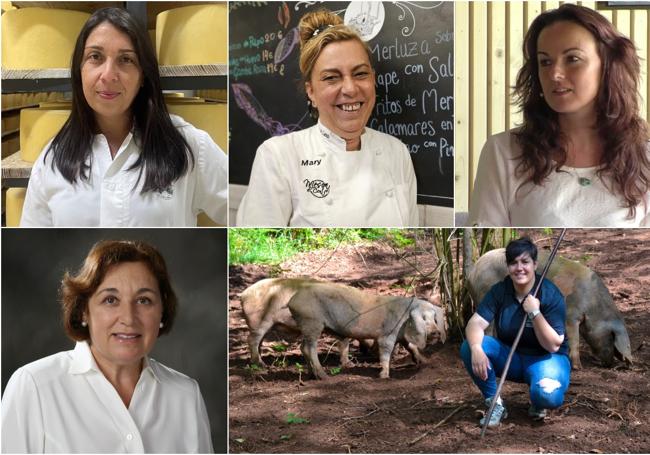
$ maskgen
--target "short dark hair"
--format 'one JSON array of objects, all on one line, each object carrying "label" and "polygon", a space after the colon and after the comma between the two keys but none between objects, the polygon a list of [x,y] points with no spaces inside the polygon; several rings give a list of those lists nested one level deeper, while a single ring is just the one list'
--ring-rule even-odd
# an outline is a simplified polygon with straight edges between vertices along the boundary
[{"label": "short dark hair", "polygon": [[141,149],[141,154],[130,169],[138,169],[140,174],[137,183],[144,173],[143,193],[151,191],[163,191],[185,174],[194,163],[194,155],[183,135],[175,128],[170,118],[162,93],[158,62],[149,36],[131,14],[122,8],[106,7],[95,11],[83,26],[77,39],[71,61],[72,107],[70,116],[55,138],[46,153],[53,152],[52,169],[56,168],[67,181],[73,184],[78,180],[90,180],[90,167],[87,160],[92,160],[91,147],[97,127],[94,113],[84,96],[81,74],[85,44],[90,33],[101,24],[107,22],[129,37],[133,44],[143,75],[142,84],[131,105],[135,132],[134,137]]},{"label": "short dark hair", "polygon": [[506,259],[506,263],[510,264],[515,261],[516,258],[527,252],[533,261],[537,261],[538,250],[536,246],[533,242],[529,237],[522,237],[515,240],[510,241],[507,246],[505,251]]},{"label": "short dark hair", "polygon": [[62,280],[60,289],[63,321],[65,332],[72,339],[76,341],[88,340],[90,336],[88,327],[82,327],[83,315],[87,308],[88,302],[99,286],[110,268],[115,265],[127,262],[139,262],[144,263],[157,280],[161,296],[163,310],[161,320],[164,324],[159,332],[159,336],[170,331],[176,314],[177,298],[173,289],[164,259],[157,249],[146,243],[138,241],[105,240],[95,244],[88,254],[81,269],[74,275],[66,272]]}]

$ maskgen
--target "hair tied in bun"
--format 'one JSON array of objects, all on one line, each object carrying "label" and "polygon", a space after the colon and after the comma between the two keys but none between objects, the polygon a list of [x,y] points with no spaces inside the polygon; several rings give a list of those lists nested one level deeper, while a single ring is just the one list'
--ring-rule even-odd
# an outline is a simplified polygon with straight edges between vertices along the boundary
[{"label": "hair tied in bun", "polygon": [[313,33],[312,32],[312,37],[316,37],[318,34],[327,29],[333,27],[333,25],[329,24],[328,24],[315,29]]}]

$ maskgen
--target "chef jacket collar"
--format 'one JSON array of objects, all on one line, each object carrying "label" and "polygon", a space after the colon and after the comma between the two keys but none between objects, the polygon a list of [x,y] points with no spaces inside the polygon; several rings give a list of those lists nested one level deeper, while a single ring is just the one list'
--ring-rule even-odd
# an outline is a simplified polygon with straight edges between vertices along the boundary
[{"label": "chef jacket collar", "polygon": [[[129,132],[118,149],[118,150],[112,160],[115,161],[130,144],[133,139],[134,141],[135,135],[135,122],[133,122],[132,126]],[[94,141],[101,141],[105,142],[107,149],[108,147],[108,142],[106,137],[103,133],[99,133],[94,135]]]},{"label": "chef jacket collar", "polygon": [[[72,361],[69,370],[69,374],[84,374],[92,371],[101,372],[93,356],[87,341],[80,341],[76,343],[75,348],[72,353]],[[143,371],[149,371],[153,378],[160,382],[147,356],[144,356]]]},{"label": "chef jacket collar", "polygon": [[[336,151],[341,151],[346,152],[346,141],[342,138],[334,133],[322,124],[319,118],[317,125],[320,134],[327,147]],[[364,143],[363,138],[366,133],[365,127],[361,135],[361,149],[363,149]]]}]

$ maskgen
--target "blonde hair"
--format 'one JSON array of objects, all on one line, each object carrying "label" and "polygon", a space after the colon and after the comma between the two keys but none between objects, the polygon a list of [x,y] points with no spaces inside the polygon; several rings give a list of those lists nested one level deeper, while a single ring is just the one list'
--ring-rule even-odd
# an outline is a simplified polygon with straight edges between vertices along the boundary
[{"label": "blonde hair", "polygon": [[334,42],[354,40],[358,41],[363,47],[367,54],[372,67],[372,57],[371,52],[367,44],[354,29],[344,24],[342,19],[337,15],[325,9],[315,11],[305,14],[301,19],[298,25],[300,40],[300,69],[305,82],[309,82],[315,63],[323,49],[329,44]]}]

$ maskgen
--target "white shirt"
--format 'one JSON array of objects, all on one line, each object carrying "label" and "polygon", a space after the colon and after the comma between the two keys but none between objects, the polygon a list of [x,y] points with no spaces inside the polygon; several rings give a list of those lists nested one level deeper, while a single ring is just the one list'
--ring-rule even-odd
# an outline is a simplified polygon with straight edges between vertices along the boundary
[{"label": "white shirt", "polygon": [[[650,225],[650,193],[646,194],[644,203],[638,205],[634,219],[628,219],[628,211],[622,198],[614,194],[608,189],[605,181],[596,175],[598,167],[585,168],[561,167],[559,172],[552,171],[543,186],[528,182],[517,191],[526,176],[516,176],[515,170],[520,160],[515,157],[521,156],[521,150],[510,131],[491,136],[483,148],[480,158],[470,206],[469,223],[478,226],[495,226],[580,227],[634,227]],[[580,178],[589,179],[590,184],[584,186],[580,184]]]},{"label": "white shirt", "polygon": [[92,145],[92,162],[89,181],[78,181],[73,186],[56,170],[52,169],[53,153],[45,154],[50,144],[46,146],[33,167],[26,195],[20,226],[104,226],[125,227],[142,226],[147,227],[196,226],[196,217],[202,210],[215,222],[225,225],[227,209],[227,157],[206,132],[197,129],[179,117],[171,115],[172,122],[185,138],[194,155],[195,166],[163,192],[141,194],[141,189],[144,184],[144,173],[135,189],[139,169],[128,170],[140,157],[140,150],[131,132],[127,136],[113,159],[105,136],[101,134],[95,136]]},{"label": "white shirt", "polygon": [[409,152],[404,144],[392,136],[367,128],[361,136],[361,150],[346,152],[345,140],[335,135],[319,122],[315,126],[296,132],[268,139],[258,148],[253,165],[248,188],[237,213],[237,226],[387,226],[418,226],[418,221],[415,174]]},{"label": "white shirt", "polygon": [[99,370],[87,342],[78,342],[74,350],[61,352],[21,367],[10,378],[2,398],[2,453],[200,453],[213,452],[209,422],[203,399],[196,381],[153,360],[145,358],[144,367],[127,410],[116,390]]}]

